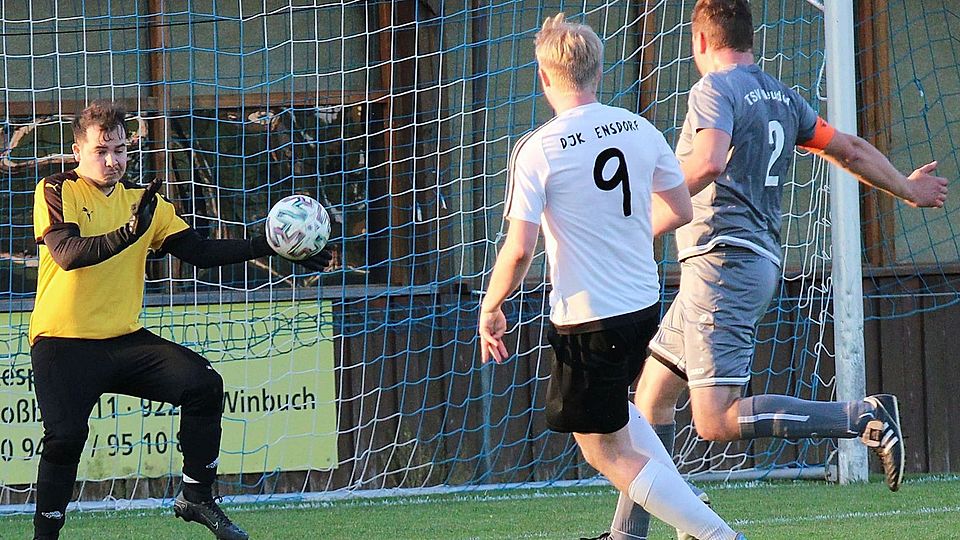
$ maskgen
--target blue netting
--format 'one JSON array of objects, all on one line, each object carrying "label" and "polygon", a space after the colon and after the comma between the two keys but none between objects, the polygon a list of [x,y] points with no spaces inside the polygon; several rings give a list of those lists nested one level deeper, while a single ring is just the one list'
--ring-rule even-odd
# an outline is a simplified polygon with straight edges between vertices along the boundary
[{"label": "blue netting", "polygon": [[[293,192],[318,198],[331,212],[337,258],[333,270],[312,276],[278,259],[203,271],[168,259],[148,262],[146,325],[210,357],[226,379],[228,404],[221,493],[259,495],[592,479],[570,437],[546,431],[542,411],[550,355],[546,342],[545,257],[538,253],[528,281],[507,306],[512,362],[480,368],[475,342],[477,306],[500,237],[507,155],[520,136],[552,115],[537,89],[531,40],[544,18],[560,10],[595,27],[607,46],[601,101],[640,111],[675,142],[696,73],[689,56],[689,14],[694,2],[347,2],[256,6],[207,0],[158,15],[147,13],[147,2],[79,2],[57,7],[4,5],[0,22],[0,119],[4,140],[0,179],[0,302],[3,306],[0,404],[1,490],[6,502],[30,502],[40,427],[35,417],[25,334],[36,283],[37,259],[32,230],[32,194],[38,178],[71,167],[69,119],[84,103],[103,96],[124,101],[131,114],[133,160],[128,176],[141,181],[163,175],[166,195],[190,224],[209,237],[241,238],[260,231],[270,205]],[[753,393],[776,391],[821,400],[834,394],[828,193],[822,164],[799,154],[784,190],[784,278],[779,297],[760,327]],[[877,73],[891,82],[871,106],[889,110],[888,151],[900,169],[937,157],[946,173],[956,172],[957,49],[955,12],[944,4],[922,13],[890,1],[887,47],[890,61]],[[170,497],[177,484],[176,419],[164,405],[104,399],[92,423],[100,438],[90,437],[83,495],[90,498]],[[863,218],[880,226],[866,253],[884,269],[866,292],[871,300],[918,294],[930,299],[919,306],[867,313],[867,317],[900,316],[957,303],[957,205],[941,211],[918,211],[894,204]],[[823,19],[812,2],[755,2],[757,60],[823,110]],[[687,473],[726,473],[744,469],[800,471],[825,464],[834,447],[831,441],[704,444],[682,423],[676,451]],[[663,273],[677,275],[671,239],[661,244]],[[675,281],[666,279],[665,301],[673,297]],[[927,34],[898,31],[921,24]]]}]

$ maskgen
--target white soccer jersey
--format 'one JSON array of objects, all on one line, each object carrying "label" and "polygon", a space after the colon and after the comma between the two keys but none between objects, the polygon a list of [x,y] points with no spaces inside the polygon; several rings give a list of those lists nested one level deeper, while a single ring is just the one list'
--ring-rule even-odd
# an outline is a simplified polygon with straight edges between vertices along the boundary
[{"label": "white soccer jersey", "polygon": [[508,165],[509,183],[505,212],[506,218],[542,224],[551,278],[551,321],[558,326],[574,325],[638,311],[659,300],[659,282],[652,244],[651,193],[675,188],[684,181],[678,162],[661,133],[642,117],[624,109],[592,103],[567,110],[523,137],[514,148]]}]

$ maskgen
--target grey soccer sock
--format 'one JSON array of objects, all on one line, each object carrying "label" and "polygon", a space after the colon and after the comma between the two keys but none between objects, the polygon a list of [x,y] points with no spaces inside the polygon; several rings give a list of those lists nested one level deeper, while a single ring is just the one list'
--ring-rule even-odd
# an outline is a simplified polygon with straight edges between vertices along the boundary
[{"label": "grey soccer sock", "polygon": [[[624,493],[620,493],[616,509],[610,529],[610,540],[642,540],[647,538],[650,521],[650,514]],[[669,454],[672,456],[673,452],[676,427],[675,423],[651,426]]]},{"label": "grey soccer sock", "polygon": [[765,394],[741,399],[738,405],[738,418],[741,439],[750,439],[762,437],[771,437],[792,439],[813,437],[826,438],[853,438],[859,436],[865,425],[873,416],[871,407],[866,401],[834,402],[810,401],[787,396]]}]

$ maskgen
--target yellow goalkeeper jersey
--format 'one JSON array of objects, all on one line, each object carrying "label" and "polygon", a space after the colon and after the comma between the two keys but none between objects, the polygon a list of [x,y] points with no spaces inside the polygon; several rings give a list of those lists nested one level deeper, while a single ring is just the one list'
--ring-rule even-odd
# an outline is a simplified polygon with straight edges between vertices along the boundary
[{"label": "yellow goalkeeper jersey", "polygon": [[139,202],[144,189],[121,181],[108,196],[73,171],[47,177],[36,186],[34,204],[34,230],[39,249],[39,267],[36,299],[30,321],[29,338],[31,345],[41,336],[100,339],[122,336],[140,329],[139,316],[142,308],[146,257],[149,251],[159,249],[166,238],[189,227],[178,215],[172,204],[160,197],[152,222],[146,233],[135,243],[99,264],[65,271],[54,261],[43,241],[44,235],[52,226],[75,223],[82,237],[98,236],[113,231],[130,222],[131,206]]}]

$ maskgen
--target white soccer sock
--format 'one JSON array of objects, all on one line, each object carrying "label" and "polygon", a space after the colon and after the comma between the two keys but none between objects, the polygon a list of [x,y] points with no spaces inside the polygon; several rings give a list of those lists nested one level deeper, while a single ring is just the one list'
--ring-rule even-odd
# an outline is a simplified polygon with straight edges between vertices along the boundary
[{"label": "white soccer sock", "polygon": [[678,472],[671,456],[666,450],[664,444],[640,412],[632,402],[628,402],[628,432],[635,450]]},{"label": "white soccer sock", "polygon": [[655,460],[650,459],[630,485],[628,490],[631,498],[654,516],[668,524],[701,540],[736,540],[737,534],[712,510],[693,494],[686,482],[673,470]]}]

